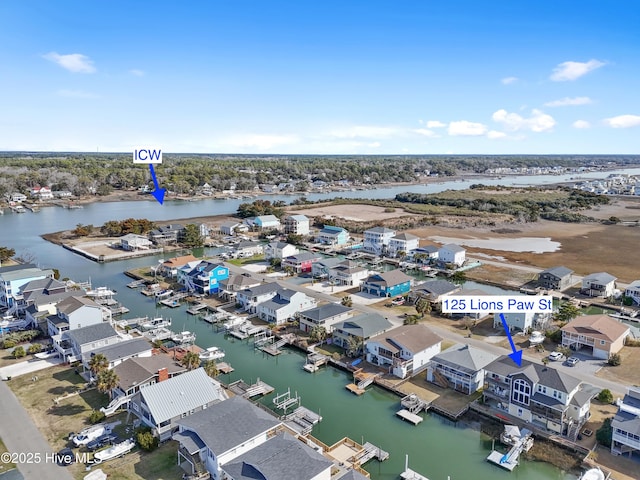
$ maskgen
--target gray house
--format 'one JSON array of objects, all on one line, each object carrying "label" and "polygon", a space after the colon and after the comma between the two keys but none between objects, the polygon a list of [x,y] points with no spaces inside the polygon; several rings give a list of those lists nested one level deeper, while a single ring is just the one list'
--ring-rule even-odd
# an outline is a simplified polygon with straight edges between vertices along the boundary
[{"label": "gray house", "polygon": [[130,358],[141,357],[150,357],[152,354],[152,345],[144,338],[134,338],[129,340],[125,340],[114,344],[95,349],[88,353],[83,355],[83,363],[86,368],[94,355],[103,354],[109,363],[108,368],[112,368]]},{"label": "gray house", "polygon": [[364,349],[364,343],[367,339],[380,334],[392,328],[392,324],[385,318],[381,314],[361,314],[344,321],[338,323],[334,325],[333,336],[333,343],[345,349],[350,349],[350,338],[354,339],[360,344],[360,348]]},{"label": "gray house", "polygon": [[54,349],[61,355],[59,356],[69,362],[79,361],[90,352],[99,348],[115,344],[121,341],[121,338],[109,323],[105,322],[85,327],[65,331],[52,337]]},{"label": "gray house", "polygon": [[431,358],[427,371],[427,380],[444,388],[452,388],[468,395],[484,387],[485,373],[484,368],[499,357],[487,352],[467,345],[457,344]]},{"label": "gray house", "polygon": [[543,288],[551,290],[563,290],[570,287],[573,283],[572,278],[573,271],[563,266],[556,266],[558,267],[553,267],[540,272],[538,276],[538,285]]}]

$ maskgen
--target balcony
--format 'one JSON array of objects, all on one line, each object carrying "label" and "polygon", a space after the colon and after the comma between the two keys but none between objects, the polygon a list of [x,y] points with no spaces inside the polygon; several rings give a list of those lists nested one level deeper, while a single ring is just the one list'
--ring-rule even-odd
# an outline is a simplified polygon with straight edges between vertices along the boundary
[{"label": "balcony", "polygon": [[612,441],[625,446],[630,447],[637,450],[640,450],[640,440],[630,437],[628,433],[617,429],[613,431]]}]

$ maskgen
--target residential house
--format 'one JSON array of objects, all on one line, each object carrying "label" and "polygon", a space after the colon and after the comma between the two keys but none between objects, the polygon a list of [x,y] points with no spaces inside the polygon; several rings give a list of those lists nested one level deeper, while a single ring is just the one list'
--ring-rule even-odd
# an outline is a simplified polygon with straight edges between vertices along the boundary
[{"label": "residential house", "polygon": [[[413,256],[415,259],[416,255],[424,255],[427,261],[432,260],[430,261],[437,260],[439,256],[439,248],[434,245],[429,245],[420,247],[413,251]],[[426,261],[421,263],[427,263]]]},{"label": "residential house", "polygon": [[310,332],[315,326],[323,326],[328,334],[333,331],[333,325],[350,317],[353,312],[352,308],[335,303],[328,303],[299,313],[299,329],[305,332]]},{"label": "residential house", "polygon": [[423,298],[427,299],[432,305],[437,307],[440,305],[443,298],[461,290],[460,286],[445,280],[433,280],[431,281],[427,281],[421,284],[409,293],[408,298],[410,302],[415,303],[418,299]]},{"label": "residential house", "polygon": [[233,255],[238,258],[245,258],[263,254],[264,250],[263,244],[253,241],[241,241],[235,245]]},{"label": "residential house", "polygon": [[149,239],[143,236],[139,235],[132,234],[128,234],[120,237],[120,247],[124,250],[129,251],[148,250],[153,244]]},{"label": "residential house", "polygon": [[419,237],[408,233],[402,233],[397,235],[396,235],[389,240],[388,249],[389,256],[396,257],[400,256],[403,252],[405,256],[410,253],[414,252],[419,246]]},{"label": "residential house", "polygon": [[290,256],[283,259],[281,265],[283,269],[288,267],[292,268],[295,273],[304,273],[311,272],[312,268],[312,264],[324,258],[320,255],[312,252],[302,252],[295,255]]},{"label": "residential house", "polygon": [[280,220],[274,215],[264,215],[262,216],[258,216],[253,220],[253,224],[260,230],[270,230],[275,229],[280,230],[281,226]]},{"label": "residential house", "polygon": [[415,325],[404,325],[375,336],[366,341],[367,362],[388,368],[390,373],[399,378],[411,377],[425,369],[433,356],[440,353],[442,338],[436,334],[425,325],[419,324]]},{"label": "residential house", "polygon": [[579,350],[589,354],[596,358],[608,360],[611,355],[620,351],[623,347],[626,339],[630,334],[630,327],[623,323],[607,315],[583,315],[576,318],[561,328],[562,334],[562,345],[573,350]]},{"label": "residential house", "polygon": [[283,258],[295,255],[301,252],[299,250],[296,246],[285,242],[275,241],[264,246],[265,259],[268,260],[274,259],[278,259],[282,260]]},{"label": "residential house", "polygon": [[396,231],[383,227],[376,227],[364,231],[363,246],[363,250],[374,255],[381,256],[386,253],[388,247],[391,239],[396,235]]},{"label": "residential house", "polygon": [[19,192],[11,192],[13,193],[5,194],[5,198],[10,202],[21,203],[27,200],[27,196]]},{"label": "residential house", "polygon": [[241,222],[232,221],[228,221],[230,222],[225,222],[221,224],[219,230],[221,234],[229,236],[233,236],[239,233],[248,231],[248,226]]},{"label": "residential house", "polygon": [[438,253],[438,260],[443,263],[448,264],[453,264],[459,267],[463,265],[466,259],[466,250],[458,245],[452,244],[448,244],[439,248]]},{"label": "residential house", "polygon": [[211,229],[208,224],[202,223],[198,223],[197,226],[199,231],[199,235],[204,238],[206,238],[210,236]]},{"label": "residential house", "polygon": [[[22,298],[21,303],[25,306],[33,305],[37,298],[44,295],[49,296],[67,292],[67,287],[66,283],[60,281],[50,277],[47,277],[42,279],[32,281],[20,287],[19,294]],[[79,292],[73,292],[77,295]]]},{"label": "residential house", "polygon": [[69,198],[73,196],[72,192],[64,190],[60,190],[62,191],[54,191],[52,192],[54,197],[57,198]]},{"label": "residential house", "polygon": [[363,281],[369,276],[369,270],[354,262],[349,260],[345,260],[335,265],[329,269],[329,279],[339,285],[346,285],[356,287],[360,286]]},{"label": "residential house", "polygon": [[162,441],[169,439],[174,432],[178,430],[178,422],[227,399],[227,395],[219,382],[208,376],[202,367],[196,369],[140,389],[134,394],[129,403],[129,412],[134,414],[141,420],[142,424],[151,428],[154,435]]},{"label": "residential house", "polygon": [[613,295],[615,288],[615,282],[617,278],[605,272],[599,272],[583,277],[581,292],[582,293],[591,297],[602,297],[607,298]]},{"label": "residential house", "polygon": [[66,291],[58,293],[48,294],[44,292],[34,292],[29,295],[28,301],[25,302],[26,308],[24,309],[25,319],[29,325],[36,325],[44,331],[48,333],[48,316],[56,316],[56,311],[57,304],[66,299],[73,296],[76,296],[80,293],[76,291]]},{"label": "residential house", "polygon": [[304,215],[299,214],[284,216],[284,233],[287,234],[304,235],[308,235],[310,230],[309,229],[310,223],[309,218]]},{"label": "residential house", "polygon": [[[455,292],[448,294],[453,297],[468,296],[485,296],[489,297],[492,295],[481,289],[471,289],[467,290],[459,290]],[[453,319],[469,318],[477,320],[486,316],[488,312],[484,311],[479,311],[475,313],[449,313],[443,314]]]},{"label": "residential house", "polygon": [[178,242],[179,237],[184,230],[184,226],[180,224],[171,224],[164,226],[160,227],[149,232],[149,239],[155,244],[159,245],[163,245],[174,244]]},{"label": "residential house", "polygon": [[255,287],[261,284],[261,281],[252,277],[250,273],[238,274],[231,273],[227,279],[220,281],[218,296],[225,300],[230,301],[236,298],[237,292],[246,289]]},{"label": "residential house", "polygon": [[312,266],[311,273],[314,278],[323,279],[329,279],[330,277],[331,269],[344,261],[340,258],[336,257],[328,257],[326,258],[322,258],[318,261],[313,263]]},{"label": "residential house", "polygon": [[537,316],[537,314],[531,311],[522,311],[524,312],[494,313],[493,328],[499,329],[503,328],[502,321],[500,315],[503,315],[510,331],[519,330],[523,332],[526,332],[534,326],[534,322]]},{"label": "residential house", "polygon": [[317,242],[325,245],[336,246],[347,244],[349,240],[349,234],[347,230],[341,227],[334,226],[328,225],[324,225],[316,237]]},{"label": "residential house", "polygon": [[275,296],[280,287],[279,283],[273,282],[271,283],[267,283],[244,290],[238,291],[236,295],[236,301],[240,304],[242,309],[250,313],[255,313],[259,304],[269,300]]},{"label": "residential house", "polygon": [[367,313],[358,315],[333,325],[333,343],[347,350],[352,349],[350,343],[354,343],[358,345],[358,350],[364,348],[365,341],[370,338],[383,333],[393,327],[389,321],[381,315],[376,313],[371,314]]},{"label": "residential house", "polygon": [[298,313],[316,306],[316,300],[308,296],[303,293],[283,288],[278,290],[274,296],[270,299],[257,305],[257,313],[260,319],[276,325],[280,325],[295,318]]},{"label": "residential house", "polygon": [[573,282],[572,274],[574,273],[572,270],[563,266],[557,266],[544,270],[539,273],[537,282],[540,287],[550,290],[555,290],[562,291],[572,286]]},{"label": "residential house", "polygon": [[43,270],[32,264],[17,265],[4,267],[0,267],[0,307],[8,308],[8,314],[14,313],[17,309],[19,304],[23,299],[19,293],[22,286],[32,281],[42,279],[54,277],[54,271],[49,269]]},{"label": "residential house", "polygon": [[545,365],[534,363],[523,359],[521,366],[517,366],[509,356],[503,355],[485,367],[485,387],[483,391],[485,403],[507,412],[511,415],[560,435],[565,435],[574,441],[582,426],[589,418],[590,401],[594,394],[594,390],[584,387],[581,381],[570,375]]},{"label": "residential house", "polygon": [[63,331],[60,333],[52,336],[53,346],[62,359],[70,363],[82,360],[84,356],[88,354],[92,351],[102,347],[115,344],[121,341],[121,338],[109,323],[104,322],[91,325],[85,327]]},{"label": "residential house", "polygon": [[623,398],[617,402],[618,410],[611,423],[612,431],[612,437],[611,452],[615,455],[628,454],[629,457],[635,456],[637,458],[640,453],[640,387],[629,387],[627,393]]},{"label": "residential house", "polygon": [[626,288],[624,294],[626,297],[631,298],[632,302],[636,305],[640,305],[640,280],[636,280],[629,284]]},{"label": "residential house", "polygon": [[104,355],[108,362],[108,368],[112,369],[128,359],[140,357],[151,357],[153,348],[150,342],[144,338],[137,337],[95,349],[83,355],[82,361],[85,368],[89,368],[89,363],[92,357],[99,354]]},{"label": "residential house", "polygon": [[160,268],[157,272],[173,278],[177,277],[179,269],[192,262],[197,262],[199,261],[196,257],[191,254],[183,256],[170,258],[162,263]]},{"label": "residential house", "polygon": [[178,282],[184,285],[187,290],[196,292],[207,295],[216,294],[219,290],[221,281],[227,279],[229,275],[229,270],[223,263],[214,263],[204,260],[192,267],[189,263],[178,270]]},{"label": "residential house", "polygon": [[200,194],[207,196],[211,196],[214,192],[214,188],[209,184],[206,181],[202,186],[198,187],[197,190]]},{"label": "residential house", "polygon": [[102,323],[111,319],[110,311],[89,298],[78,296],[70,296],[56,304],[56,315],[48,316],[48,334],[51,336],[57,335],[67,330],[72,330]]},{"label": "residential house", "polygon": [[400,270],[397,269],[389,271],[375,274],[368,277],[361,285],[360,290],[375,296],[386,297],[391,297],[408,293],[410,291],[413,279]]},{"label": "residential house", "polygon": [[[221,468],[241,455],[262,444],[275,435],[282,425],[278,419],[240,396],[235,396],[176,421],[179,431],[173,434],[173,439],[179,443],[178,456],[178,464],[189,473],[208,471],[213,480],[221,480],[225,478]],[[261,477],[266,478],[298,479],[297,477]]]},{"label": "residential house", "polygon": [[53,194],[51,188],[45,186],[43,187],[38,186],[33,188],[32,188],[30,193],[32,197],[39,198],[37,199],[44,200],[48,200],[53,198]]},{"label": "residential house", "polygon": [[498,358],[497,356],[485,351],[468,345],[456,344],[432,358],[427,369],[427,381],[434,383],[444,388],[451,388],[469,395],[483,388],[485,381],[485,367]]}]

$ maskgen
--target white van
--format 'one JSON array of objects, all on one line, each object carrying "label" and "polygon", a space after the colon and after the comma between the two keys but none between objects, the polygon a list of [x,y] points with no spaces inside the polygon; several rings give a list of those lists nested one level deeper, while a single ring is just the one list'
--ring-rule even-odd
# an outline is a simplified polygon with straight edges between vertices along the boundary
[{"label": "white van", "polygon": [[106,433],[111,433],[111,429],[108,425],[100,424],[85,429],[73,437],[73,442],[76,447],[79,447],[88,443]]}]

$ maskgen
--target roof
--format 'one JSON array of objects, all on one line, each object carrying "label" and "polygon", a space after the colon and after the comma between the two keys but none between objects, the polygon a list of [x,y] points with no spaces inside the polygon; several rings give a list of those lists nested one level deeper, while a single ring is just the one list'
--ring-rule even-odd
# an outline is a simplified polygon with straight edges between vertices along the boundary
[{"label": "roof", "polygon": [[622,336],[627,336],[630,330],[628,326],[607,315],[583,315],[576,318],[560,329],[564,332],[573,333],[592,338],[614,342]]},{"label": "roof", "polygon": [[279,222],[279,219],[274,215],[261,215],[263,216],[259,216],[255,217],[254,223],[259,220],[261,222]]},{"label": "roof", "polygon": [[391,286],[401,284],[407,282],[409,282],[413,279],[398,269],[385,272],[378,273],[371,276],[366,279],[364,283],[381,283],[387,286]]},{"label": "roof", "polygon": [[181,433],[179,432],[172,434],[172,439],[178,441],[186,451],[192,455],[197,453],[206,446],[199,437],[193,431],[186,430]]},{"label": "roof", "polygon": [[263,284],[243,290],[238,293],[248,296],[258,296],[270,293],[275,292],[281,288],[279,284],[275,282],[270,282],[272,283],[267,283]]},{"label": "roof", "polygon": [[112,362],[126,357],[130,357],[145,352],[152,350],[152,345],[144,338],[135,338],[128,340],[122,341],[115,344],[99,348],[91,351],[90,354],[92,356],[96,354],[103,354],[109,362]]},{"label": "roof", "polygon": [[415,325],[405,325],[398,327],[369,339],[369,342],[377,342],[383,344],[392,351],[406,350],[414,354],[427,349],[441,342],[442,338],[426,326],[421,324]]},{"label": "roof", "polygon": [[482,369],[499,357],[483,350],[468,345],[456,344],[446,350],[433,357],[432,361],[449,366],[455,369],[470,372],[476,372]]},{"label": "roof", "polygon": [[299,313],[303,316],[310,319],[315,322],[318,322],[324,320],[343,314],[352,310],[352,309],[343,305],[335,303],[330,303]]},{"label": "roof", "polygon": [[454,292],[460,289],[460,286],[448,281],[444,280],[434,280],[425,282],[418,286],[415,290],[418,291],[423,291],[426,293],[438,296],[449,293]]},{"label": "roof", "polygon": [[224,399],[224,395],[218,382],[210,378],[205,372],[203,368],[196,369],[140,389],[140,394],[150,411],[156,425],[181,415],[181,414]]},{"label": "roof", "polygon": [[347,230],[341,227],[336,226],[332,225],[323,225],[323,227],[320,233],[326,235],[338,235],[343,232],[347,232]]},{"label": "roof", "polygon": [[190,254],[189,255],[176,257],[171,258],[163,262],[163,265],[169,267],[180,267],[190,262],[199,260],[194,256]]},{"label": "roof", "polygon": [[388,320],[381,315],[376,313],[365,313],[353,317],[349,319],[334,325],[334,329],[341,330],[363,338],[367,338],[389,329],[393,326]]},{"label": "roof", "polygon": [[82,345],[117,336],[116,330],[107,322],[100,323],[64,332],[69,338],[79,345]]},{"label": "roof", "polygon": [[407,241],[419,239],[419,237],[415,235],[408,233],[400,233],[402,234],[395,235],[392,239],[392,240],[396,240]]},{"label": "roof", "polygon": [[[640,416],[630,411],[626,411],[621,408],[619,408],[613,420],[612,425],[613,428],[619,428],[624,431],[635,434],[640,435]],[[640,398],[636,397],[637,393],[636,389],[630,389],[628,394],[624,396],[622,403],[619,407],[628,406],[633,408],[631,409],[640,409]]]},{"label": "roof", "polygon": [[509,377],[516,375],[521,374],[528,378],[533,382],[540,384],[565,393],[570,393],[582,382],[574,377],[550,367],[531,362],[523,359],[519,368],[508,355],[503,355],[486,366],[486,370],[502,376]]},{"label": "roof", "polygon": [[159,354],[148,357],[138,357],[128,359],[116,366],[114,370],[118,376],[119,380],[119,384],[125,391],[136,385],[144,382],[155,376],[160,369],[166,368],[170,376],[187,370],[184,367],[176,363],[172,358],[165,354]]},{"label": "roof", "polygon": [[221,285],[240,287],[248,287],[260,285],[261,281],[246,274],[231,274],[231,276],[226,279],[220,281]]},{"label": "roof", "polygon": [[147,242],[149,241],[147,237],[140,235],[130,233],[120,237],[120,240],[124,240],[128,241],[133,240],[143,240]]},{"label": "roof", "polygon": [[223,466],[222,469],[235,480],[253,480],[257,479],[280,480],[309,480],[315,478],[322,472],[331,468],[333,462],[328,459],[288,433],[281,433],[241,455]]},{"label": "roof", "polygon": [[540,275],[545,274],[550,274],[558,278],[563,278],[574,273],[574,271],[566,267],[562,266],[557,266],[542,271],[538,274]]},{"label": "roof", "polygon": [[[239,396],[235,396],[229,399],[216,404],[178,421],[179,425],[196,433],[201,440],[218,456],[265,432],[270,430],[281,424],[277,418],[256,406],[249,401]],[[184,374],[174,378],[181,378],[187,374]]]},{"label": "roof", "polygon": [[588,275],[583,278],[583,282],[586,281],[593,282],[595,281],[601,284],[605,285],[615,281],[618,278],[605,272],[599,272]]},{"label": "roof", "polygon": [[310,219],[306,216],[301,214],[293,214],[295,215],[290,215],[285,218],[290,219],[297,221],[298,222],[308,222],[309,220]]},{"label": "roof", "polygon": [[43,270],[31,264],[25,264],[23,265],[17,265],[0,268],[0,278],[6,282],[35,277],[53,277],[54,275],[53,270]]},{"label": "roof", "polygon": [[365,230],[364,232],[365,234],[369,232],[372,233],[378,233],[387,234],[391,233],[395,234],[396,231],[385,227],[378,226],[373,228]]},{"label": "roof", "polygon": [[286,242],[278,241],[273,241],[275,242],[271,242],[267,245],[271,248],[276,249],[282,249],[288,246],[293,246],[291,247],[298,248],[293,245]]},{"label": "roof", "polygon": [[340,477],[340,480],[368,480],[368,477],[367,477],[360,473],[356,471],[351,469],[352,470],[348,470],[346,474]]},{"label": "roof", "polygon": [[42,279],[33,280],[23,285],[20,289],[21,293],[31,292],[37,290],[51,290],[63,288],[66,288],[66,284],[55,279],[47,277]]},{"label": "roof", "polygon": [[231,228],[232,228],[238,225],[241,225],[241,223],[236,221],[229,221],[221,223],[220,227]]},{"label": "roof", "polygon": [[288,257],[284,258],[288,262],[303,262],[322,258],[322,256],[318,254],[310,252],[302,252]]},{"label": "roof", "polygon": [[85,306],[100,309],[101,307],[94,301],[88,298],[77,296],[71,296],[58,303],[56,307],[58,314],[63,313],[68,315]]},{"label": "roof", "polygon": [[428,245],[420,247],[413,253],[420,253],[422,252],[432,254],[438,252],[439,248],[437,246],[433,245]]},{"label": "roof", "polygon": [[324,266],[330,268],[334,267],[342,263],[342,259],[338,257],[330,257],[326,258],[322,258],[317,262],[314,264],[320,266]]},{"label": "roof", "polygon": [[440,247],[440,250],[446,250],[450,251],[454,253],[462,252],[466,252],[464,248],[458,245],[454,244],[447,244]]},{"label": "roof", "polygon": [[636,288],[640,287],[640,280],[636,280],[627,285],[627,289]]}]

